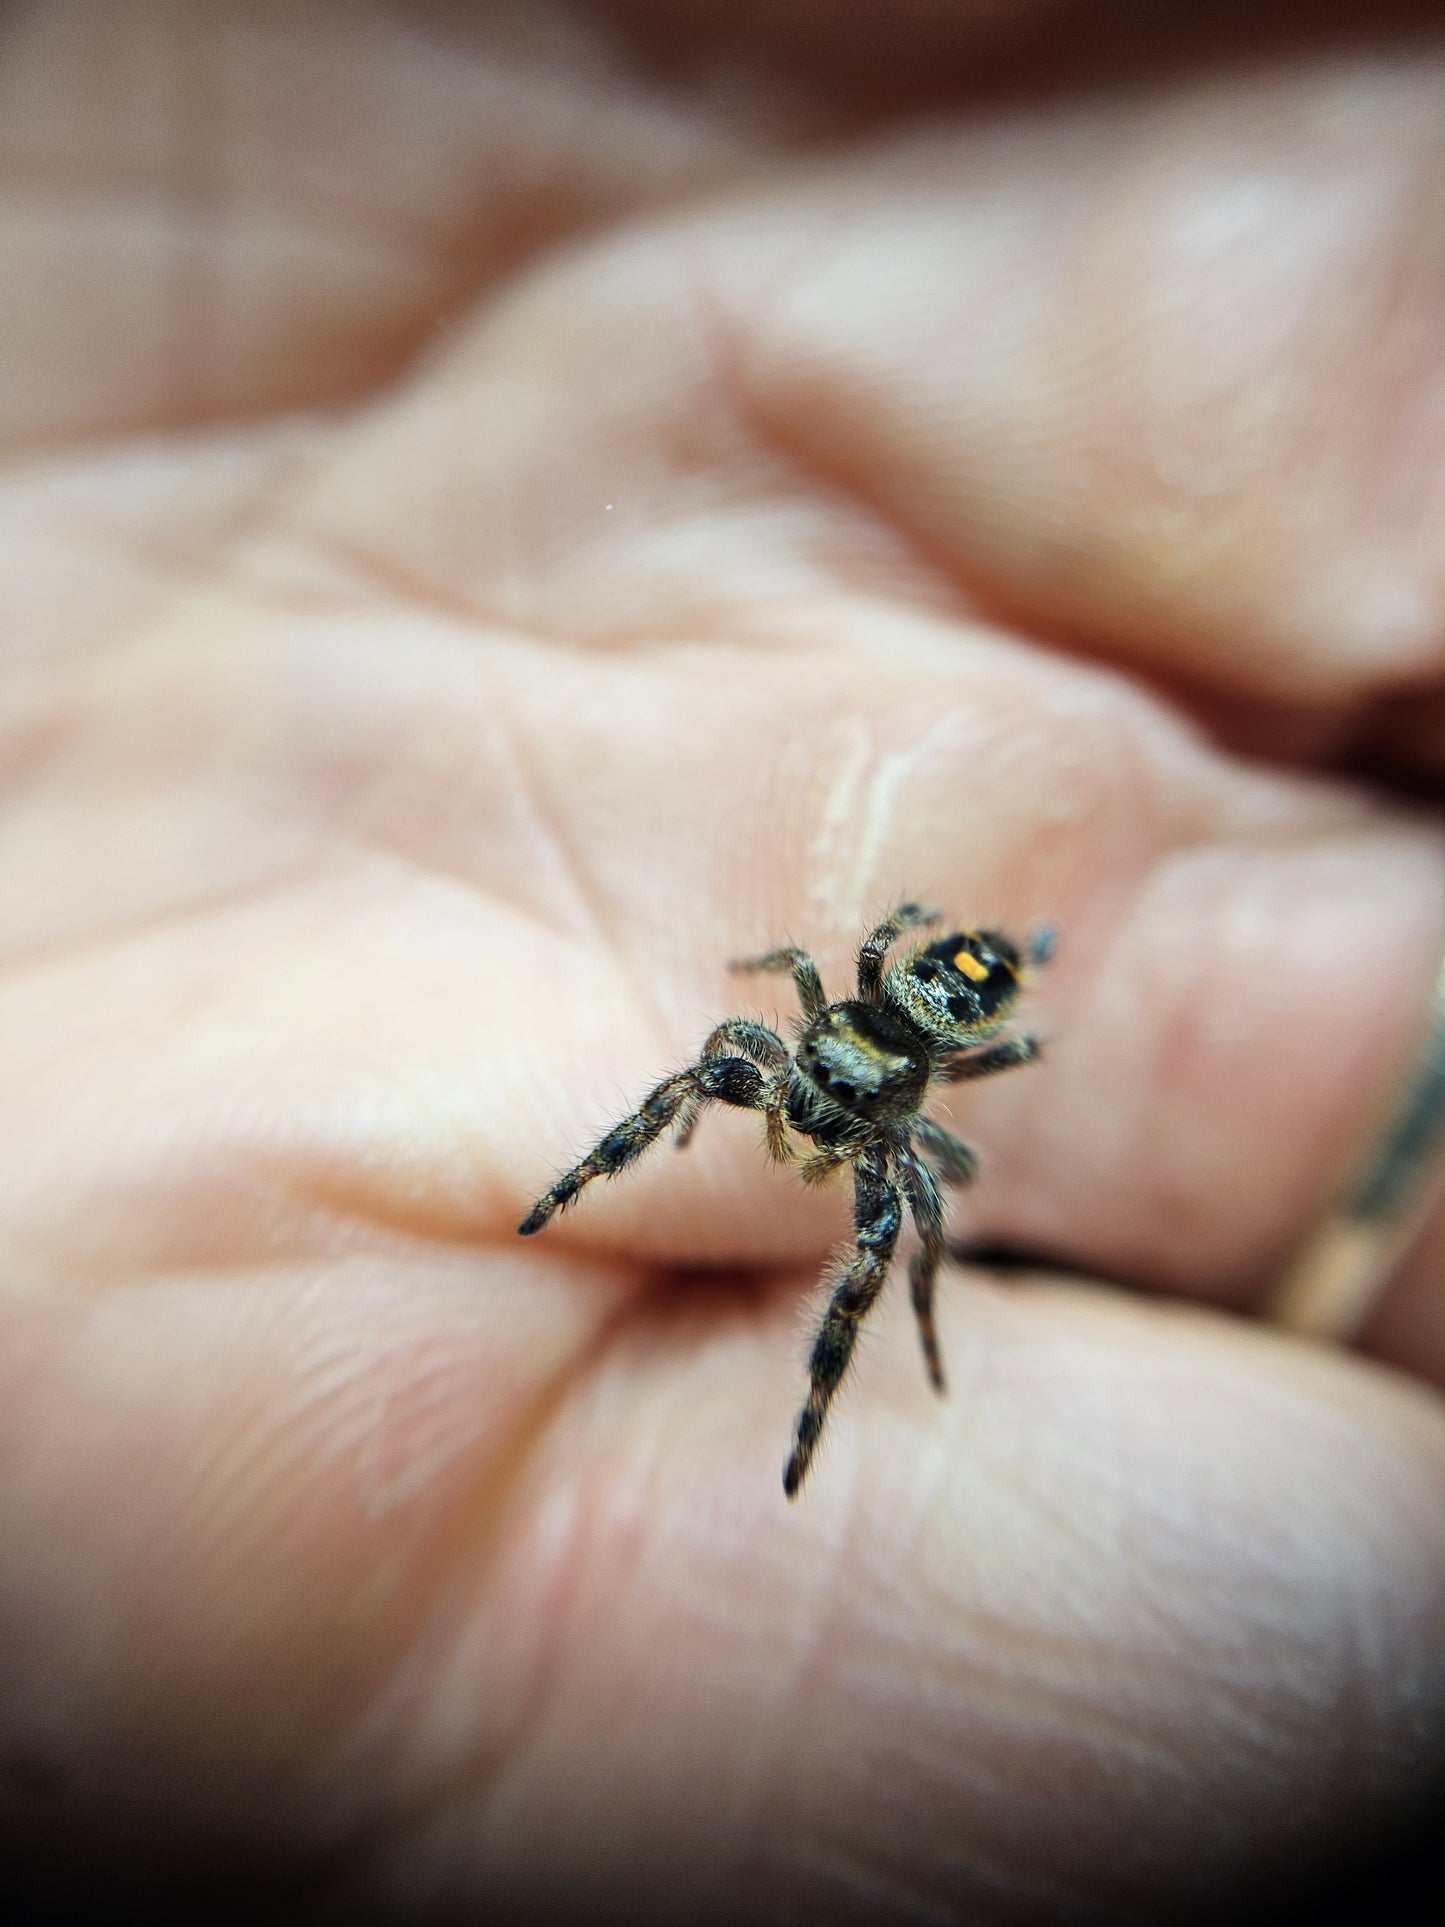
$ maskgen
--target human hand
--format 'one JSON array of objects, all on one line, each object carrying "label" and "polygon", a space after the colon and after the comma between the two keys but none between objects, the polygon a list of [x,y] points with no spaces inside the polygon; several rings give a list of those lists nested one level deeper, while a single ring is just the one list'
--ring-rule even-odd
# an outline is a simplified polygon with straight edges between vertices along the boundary
[{"label": "human hand", "polygon": [[[1263,1877],[1386,1828],[1445,1758],[1445,1341],[1438,1214],[1368,1337],[1386,1370],[1217,1315],[1254,1306],[1362,1145],[1397,1079],[1445,937],[1439,813],[1445,618],[1440,479],[1440,54],[1234,62],[998,101],[922,81],[1005,57],[1010,31],[900,0],[887,65],[803,0],[722,47],[680,7],[103,8],[76,3],[10,12],[0,30],[0,183],[10,236],[0,416],[10,455],[0,555],[0,949],[1,1785],[12,1838],[292,1874],[341,1908],[582,1907],[640,1917],[1108,1919]],[[948,1274],[939,1315],[951,1396],[928,1394],[899,1281],[885,1297],[799,1505],[779,1490],[818,1272],[847,1211],[766,1166],[753,1119],[710,1113],[685,1159],[661,1151],[528,1245],[514,1227],[535,1192],[742,999],[725,959],[792,936],[816,950],[834,994],[867,914],[906,892],[978,921],[1057,923],[1064,947],[1028,1005],[1048,1060],[952,1106],[985,1167],[952,1223],[1141,1291]],[[1359,776],[1365,753],[1419,786],[1412,808]]]}]

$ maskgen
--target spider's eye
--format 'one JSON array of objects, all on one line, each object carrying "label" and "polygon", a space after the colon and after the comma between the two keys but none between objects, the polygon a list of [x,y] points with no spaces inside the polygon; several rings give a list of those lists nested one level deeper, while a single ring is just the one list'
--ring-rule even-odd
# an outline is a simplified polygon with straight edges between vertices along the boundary
[{"label": "spider's eye", "polygon": [[914,964],[912,973],[917,980],[921,982],[930,983],[936,980],[939,974],[937,965],[928,959],[923,959]]}]

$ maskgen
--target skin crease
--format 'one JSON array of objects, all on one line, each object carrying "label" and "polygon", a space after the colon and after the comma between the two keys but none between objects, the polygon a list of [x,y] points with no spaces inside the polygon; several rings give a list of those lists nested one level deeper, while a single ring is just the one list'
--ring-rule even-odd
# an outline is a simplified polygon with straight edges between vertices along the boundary
[{"label": "skin crease", "polygon": [[[887,59],[853,9],[663,7],[53,3],[0,15],[0,1544],[0,1825],[9,1848],[206,1880],[295,1881],[320,1915],[928,1920],[1102,1921],[1215,1905],[1379,1842],[1445,1776],[1445,1212],[1437,1208],[1358,1353],[1291,1343],[1244,1319],[1356,1156],[1403,1069],[1445,937],[1439,772],[1445,767],[1444,47],[1427,41],[1167,59],[1029,93],[1059,9],[899,5]],[[730,1010],[792,1013],[787,987],[728,978],[725,958],[796,939],[838,996],[862,925],[906,894],[1018,932],[1047,916],[1064,941],[1024,1006],[1046,1061],[939,1107],[985,1161],[950,1228],[1047,1252],[1099,1284],[948,1271],[939,1306],[950,1398],[928,1395],[900,1279],[883,1298],[798,1505],[778,1485],[824,1264],[848,1213],[764,1164],[754,1119],[711,1111],[684,1159],[663,1148],[524,1246],[513,1228],[532,1196]],[[1127,41],[1128,8],[1098,8],[1101,45]]]}]

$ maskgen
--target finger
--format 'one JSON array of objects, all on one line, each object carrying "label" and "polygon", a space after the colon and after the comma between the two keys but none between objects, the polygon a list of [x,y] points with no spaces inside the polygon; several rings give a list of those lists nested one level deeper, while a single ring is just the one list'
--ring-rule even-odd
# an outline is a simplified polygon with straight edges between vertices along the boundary
[{"label": "finger", "polygon": [[785,130],[677,108],[620,54],[605,23],[566,5],[545,9],[550,25],[490,7],[449,16],[416,5],[345,13],[323,4],[247,12],[202,0],[170,18],[140,0],[62,0],[41,8],[7,8],[0,22],[0,228],[7,275],[0,296],[0,446],[15,455],[40,447],[325,405],[369,391],[431,338],[448,313],[568,234],[753,164]]},{"label": "finger", "polygon": [[[0,1504],[7,1547],[0,1588],[0,1831],[16,1849],[83,1839],[91,1857],[111,1852],[135,1864],[157,1850],[172,1868],[249,1840],[255,1873],[295,1855],[321,1854],[354,1824],[359,1787],[345,1760],[373,1712],[426,1656],[411,1643],[457,1569],[484,1555],[518,1468],[633,1286],[599,1264],[536,1266],[461,1250],[364,1252],[353,1241],[323,1266],[218,1264],[130,1278],[125,1289],[99,1292],[86,1280],[28,1292],[7,1279],[0,1301],[4,1444]],[[529,1627],[500,1613],[493,1636],[527,1642]]]},{"label": "finger", "polygon": [[[1070,1294],[967,1295],[972,1358],[940,1432],[933,1432],[901,1301],[862,1373],[899,1390],[858,1425],[855,1399],[801,1514],[774,1513],[777,1534],[735,1505],[735,1473],[764,1476],[756,1335],[748,1310],[691,1383],[677,1368],[693,1319],[680,1307],[681,1344],[647,1333],[612,1354],[594,1406],[560,1431],[537,1476],[565,1483],[596,1569],[582,1556],[540,1714],[503,1771],[465,1769],[408,1842],[373,1857],[390,1892],[453,1892],[497,1880],[562,1900],[575,1882],[636,1898],[669,1883],[761,1883],[780,1914],[802,1894],[830,1915],[1017,1908],[1122,1915],[1186,1888],[1226,1894],[1355,1844],[1445,1776],[1445,1683],[1435,1662],[1445,1590],[1445,1516],[1439,1503],[1445,1432],[1438,1404],[1358,1370],[1208,1324]],[[569,1813],[572,1847],[559,1863],[539,1849],[557,1810]],[[720,1815],[737,1816],[720,1858],[701,1851]],[[691,1467],[690,1436],[711,1470],[700,1486]],[[1363,1611],[1379,1644],[1355,1640]],[[1281,1803],[1298,1818],[1284,1845]]]},{"label": "finger", "polygon": [[[1073,111],[1021,111],[986,128],[836,152],[795,185],[628,236],[521,286],[459,350],[429,409],[399,410],[388,449],[394,473],[431,504],[425,525],[395,527],[364,486],[369,448],[342,497],[347,533],[411,580],[552,632],[604,639],[671,632],[725,614],[747,634],[770,634],[794,597],[842,591],[1002,612],[1015,622],[1228,694],[1306,706],[1344,723],[1384,691],[1439,684],[1445,601],[1436,437],[1442,248],[1441,66],[1423,58],[1363,69],[1309,68]],[[733,541],[699,565],[689,544],[707,505],[725,509]],[[561,372],[585,364],[612,371],[605,387],[582,394]],[[487,434],[485,469],[458,452]],[[517,502],[541,507],[518,535]]]},{"label": "finger", "polygon": [[[338,1904],[441,1911],[472,1899],[589,1910],[787,1914],[802,1894],[830,1917],[915,1918],[920,1909],[1144,1918],[1184,1892],[1221,1906],[1373,1837],[1431,1791],[1445,1767],[1445,1686],[1437,1663],[1445,1582],[1445,1432],[1437,1402],[1369,1370],[1180,1312],[1167,1316],[1096,1293],[960,1289],[950,1315],[970,1336],[943,1408],[924,1389],[901,1296],[878,1325],[800,1508],[787,1508],[776,1480],[795,1378],[788,1303],[705,1283],[636,1308],[501,1462],[482,1442],[470,1320],[449,1281],[407,1280],[404,1322],[436,1369],[388,1358],[401,1292],[312,1291],[273,1324],[248,1292],[230,1365],[208,1346],[181,1418],[169,1389],[186,1338],[120,1299],[82,1345],[101,1344],[112,1392],[85,1416],[115,1462],[146,1464],[145,1502],[112,1512],[90,1567],[113,1603],[103,1674],[88,1664],[62,1541],[38,1536],[34,1485],[22,1486],[22,1555],[7,1562],[8,1621],[67,1671],[69,1711],[32,1730],[34,1753],[67,1790],[61,1829],[107,1811],[145,1852],[187,1840],[341,1869]],[[27,1457],[59,1507],[87,1509],[86,1454]],[[156,1411],[167,1411],[168,1450],[154,1453]],[[117,1342],[131,1396],[113,1396]]]},{"label": "finger", "polygon": [[[1023,1013],[1046,1040],[1045,1062],[949,1099],[955,1128],[982,1152],[983,1178],[956,1206],[955,1234],[1005,1237],[1138,1282],[1245,1302],[1264,1285],[1355,1156],[1399,1069],[1432,980],[1445,927],[1438,839],[1419,825],[1344,789],[1248,770],[1198,741],[1166,708],[1122,684],[979,633],[894,619],[818,656],[805,647],[752,660],[707,646],[613,660],[477,638],[468,626],[353,611],[336,641],[326,620],[274,611],[275,644],[235,609],[201,653],[189,611],[180,637],[63,686],[9,827],[0,1033],[9,1148],[0,1176],[12,1265],[61,1279],[329,1252],[346,1225],[376,1240],[509,1238],[529,1201],[741,1002],[727,957],[791,937],[816,949],[831,996],[843,995],[854,947],[874,913],[908,896],[946,903],[963,920],[1058,924],[1064,946]],[[572,1245],[689,1264],[818,1259],[843,1226],[834,1204],[765,1169],[751,1118],[711,1115],[685,1158],[664,1152],[589,1197],[546,1235]],[[763,1016],[782,1021],[791,993],[779,985],[758,997]],[[83,766],[113,804],[74,787]]]},{"label": "finger", "polygon": [[[976,93],[1009,67],[1032,84],[1139,67],[1141,52],[1175,65],[1216,52],[1221,39],[1267,40],[1280,27],[1253,9],[1243,35],[1218,7],[1186,20],[1140,19],[1134,6],[1090,8],[1076,20],[1052,1],[977,11],[895,0],[886,23],[807,5],[709,21],[689,7],[682,29],[666,3],[599,11],[555,4],[531,30],[506,8],[438,16],[424,5],[370,11],[353,20],[321,4],[247,16],[202,0],[165,25],[139,0],[104,7],[67,0],[39,9],[10,9],[0,27],[0,210],[10,298],[0,309],[0,443],[12,450],[328,404],[384,382],[436,333],[438,322],[574,236],[756,170],[759,156],[855,134],[861,117]],[[1328,25],[1316,4],[1304,25],[1315,34]]]},{"label": "finger", "polygon": [[[1434,425],[1442,372],[1434,323],[1445,281],[1438,209],[1445,186],[1438,63],[1360,74],[1308,70],[1278,81],[1210,82],[1174,97],[935,146],[826,188],[827,240],[746,308],[739,375],[763,421],[806,461],[861,490],[956,575],[1039,628],[1087,639],[1160,667],[1257,693],[1334,703],[1442,672],[1445,583]],[[893,204],[886,260],[877,253],[884,201]]]}]

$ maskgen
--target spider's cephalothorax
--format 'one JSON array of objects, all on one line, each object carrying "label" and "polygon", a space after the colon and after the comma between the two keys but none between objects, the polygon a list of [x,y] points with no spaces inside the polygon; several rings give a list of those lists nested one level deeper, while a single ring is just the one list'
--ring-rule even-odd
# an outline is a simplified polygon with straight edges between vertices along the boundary
[{"label": "spider's cephalothorax", "polygon": [[730,966],[737,970],[791,971],[804,1012],[795,1051],[776,1032],[750,1019],[728,1018],[707,1039],[698,1062],[663,1081],[537,1202],[519,1227],[523,1236],[537,1232],[594,1177],[613,1174],[634,1160],[672,1124],[684,1145],[709,1099],[762,1112],[772,1155],[792,1160],[797,1137],[812,1142],[800,1172],[807,1182],[821,1181],[847,1165],[854,1170],[854,1240],[834,1268],[831,1297],[811,1355],[809,1397],[799,1417],[783,1483],[790,1498],[802,1483],[855,1344],[858,1329],[884,1285],[908,1206],[920,1238],[910,1262],[910,1288],[930,1379],[940,1392],[944,1382],[932,1315],[936,1279],[945,1251],[940,1184],[965,1184],[978,1169],[972,1151],[921,1109],[931,1086],[985,1077],[1034,1060],[1040,1047],[1029,1034],[1000,1035],[1032,967],[1046,963],[1054,945],[1049,930],[1036,931],[1022,948],[992,929],[961,932],[915,948],[889,968],[887,954],[905,930],[936,922],[938,914],[907,903],[869,933],[858,951],[856,995],[829,1004],[816,966],[806,952],[790,946]]}]

